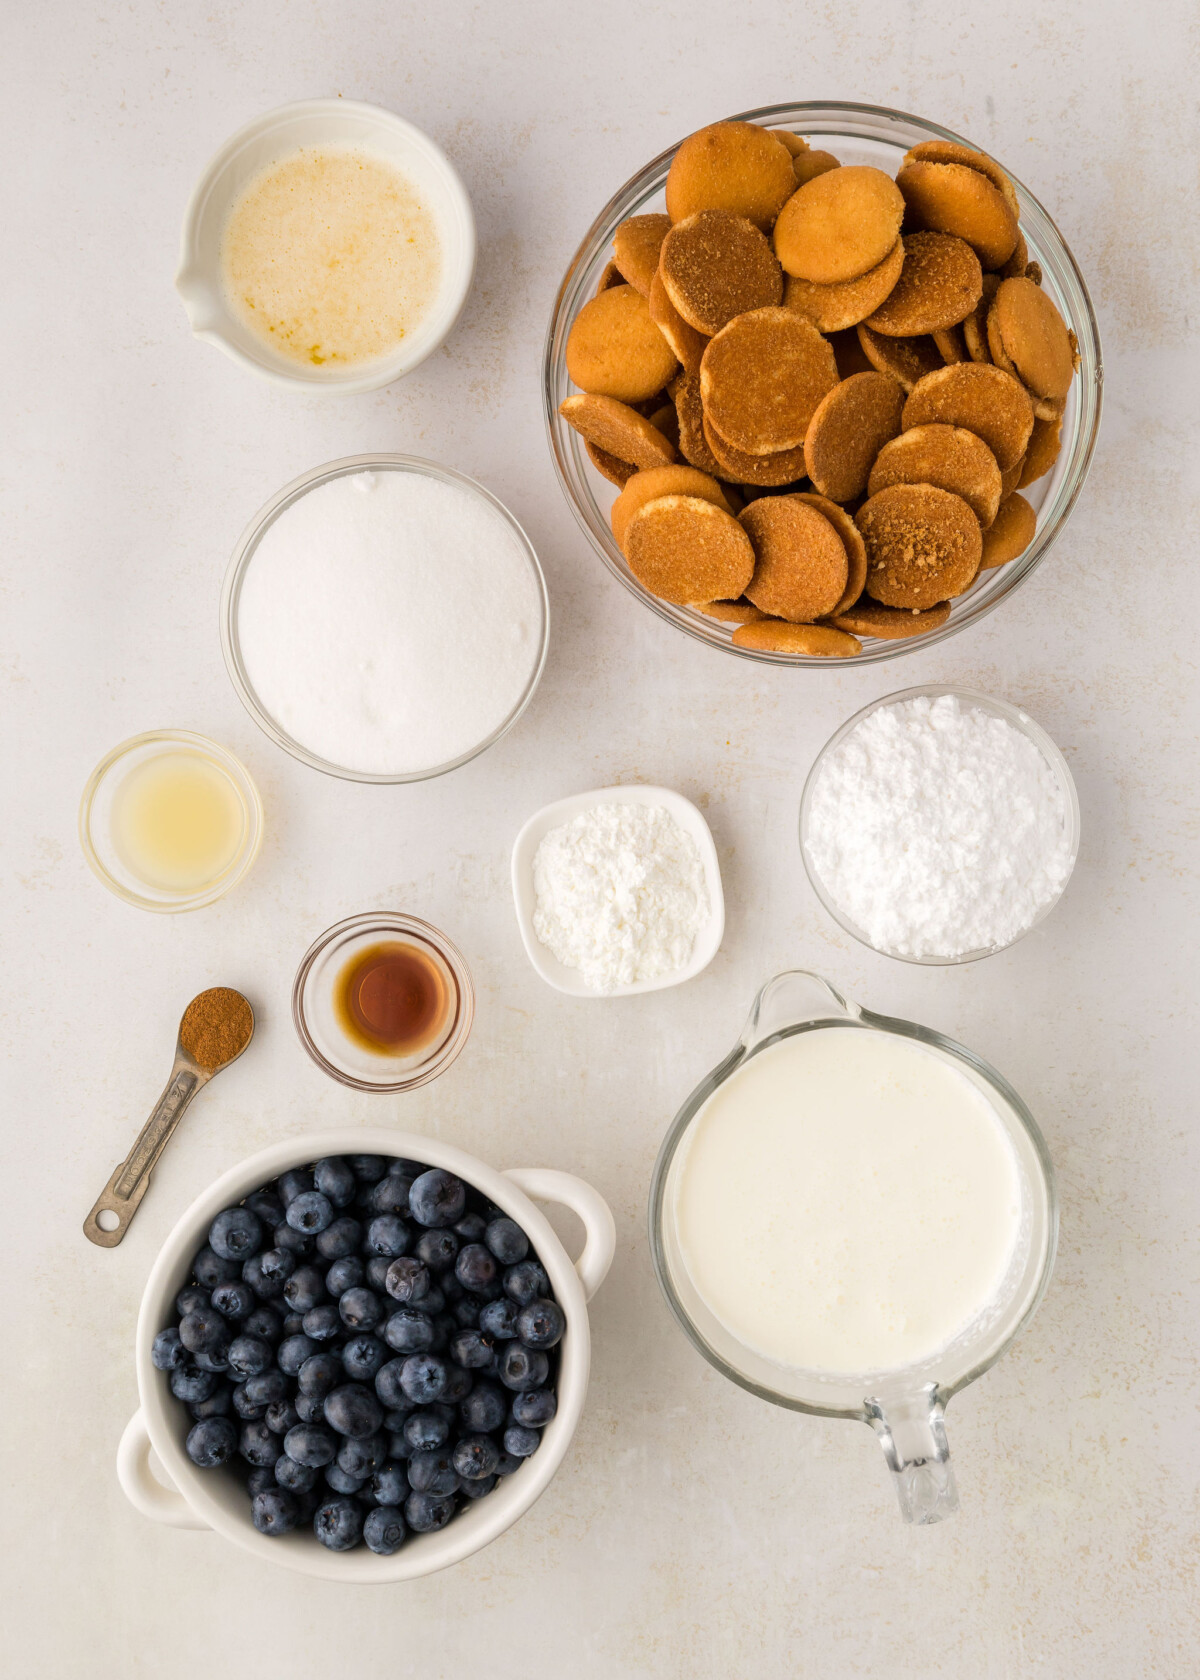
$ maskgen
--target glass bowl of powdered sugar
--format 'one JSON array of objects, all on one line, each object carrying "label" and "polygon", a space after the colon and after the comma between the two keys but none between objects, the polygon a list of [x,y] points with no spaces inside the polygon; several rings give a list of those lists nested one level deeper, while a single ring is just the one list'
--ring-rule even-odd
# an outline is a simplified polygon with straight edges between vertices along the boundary
[{"label": "glass bowl of powdered sugar", "polygon": [[226,574],[220,613],[226,667],[243,704],[268,736],[300,761],[333,776],[362,782],[397,783],[427,779],[459,767],[493,744],[520,718],[536,688],[545,660],[549,614],[544,578],[532,546],[513,516],[483,486],[457,472],[412,456],[382,454],[347,458],[322,465],[283,488],[256,516],[240,541]]},{"label": "glass bowl of powdered sugar", "polygon": [[851,717],[829,740],[809,772],[800,807],[801,854],[811,885],[829,914],[848,934],[882,954],[927,966],[970,962],[1009,947],[1042,921],[1058,903],[1072,872],[1079,846],[1080,812],[1074,781],[1061,751],[1039,725],[1014,705],[963,689],[928,684],[885,696]]}]

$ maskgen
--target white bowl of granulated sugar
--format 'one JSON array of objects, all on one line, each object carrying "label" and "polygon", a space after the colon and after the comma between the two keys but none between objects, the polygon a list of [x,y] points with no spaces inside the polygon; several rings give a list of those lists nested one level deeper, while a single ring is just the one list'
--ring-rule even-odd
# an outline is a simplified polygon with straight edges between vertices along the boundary
[{"label": "white bowl of granulated sugar", "polygon": [[534,969],[553,988],[577,997],[624,997],[674,986],[701,973],[718,951],[724,931],[724,901],[717,853],[709,827],[694,803],[664,787],[633,785],[592,791],[550,803],[528,820],[515,841],[512,857],[513,892],[521,938]]}]

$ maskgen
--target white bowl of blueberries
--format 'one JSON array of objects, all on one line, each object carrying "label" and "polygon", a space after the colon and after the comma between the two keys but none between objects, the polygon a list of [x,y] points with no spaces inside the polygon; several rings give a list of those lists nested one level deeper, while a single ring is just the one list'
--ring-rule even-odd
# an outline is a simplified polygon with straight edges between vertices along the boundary
[{"label": "white bowl of blueberries", "polygon": [[[591,1359],[587,1302],[608,1271],[616,1244],[612,1215],[597,1191],[571,1175],[546,1169],[494,1170],[458,1149],[421,1136],[380,1129],[354,1129],[276,1144],[227,1173],[193,1203],[168,1237],[147,1282],[137,1328],[136,1363],[141,1405],[122,1435],[116,1467],[125,1494],[145,1516],[174,1526],[213,1529],[249,1551],[309,1575],[359,1584],[421,1577],[463,1559],[494,1540],[536,1502],[566,1454],[583,1407]],[[564,1204],[578,1215],[587,1234],[582,1255],[574,1263],[533,1199]],[[154,1473],[150,1449],[171,1485]]]}]

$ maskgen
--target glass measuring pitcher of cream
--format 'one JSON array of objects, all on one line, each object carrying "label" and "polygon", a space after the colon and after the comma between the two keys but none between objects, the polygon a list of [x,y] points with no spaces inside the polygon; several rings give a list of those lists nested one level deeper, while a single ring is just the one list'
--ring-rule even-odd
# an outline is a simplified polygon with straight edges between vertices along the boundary
[{"label": "glass measuring pitcher of cream", "polygon": [[816,974],[789,970],[762,987],[734,1050],[689,1096],[670,1128],[656,1164],[650,1196],[650,1238],[656,1274],[670,1307],[694,1345],[723,1374],[766,1400],[800,1411],[867,1421],[881,1442],[906,1522],[934,1523],[958,1508],[943,1416],[950,1398],[994,1363],[1033,1314],[1046,1288],[1056,1251],[1057,1211],[1051,1162],[1033,1117],[1006,1081],[971,1051],[926,1028],[862,1010]]}]

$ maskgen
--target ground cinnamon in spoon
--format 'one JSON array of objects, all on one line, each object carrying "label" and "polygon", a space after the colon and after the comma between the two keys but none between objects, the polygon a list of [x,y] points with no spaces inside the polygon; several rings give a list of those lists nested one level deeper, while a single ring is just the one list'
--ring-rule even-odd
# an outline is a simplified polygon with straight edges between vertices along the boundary
[{"label": "ground cinnamon in spoon", "polygon": [[180,1041],[184,1050],[197,1065],[207,1070],[221,1068],[234,1059],[244,1050],[253,1032],[254,1020],[251,1006],[243,995],[231,988],[219,987],[204,991],[192,1000],[185,1011],[180,1026]]}]

